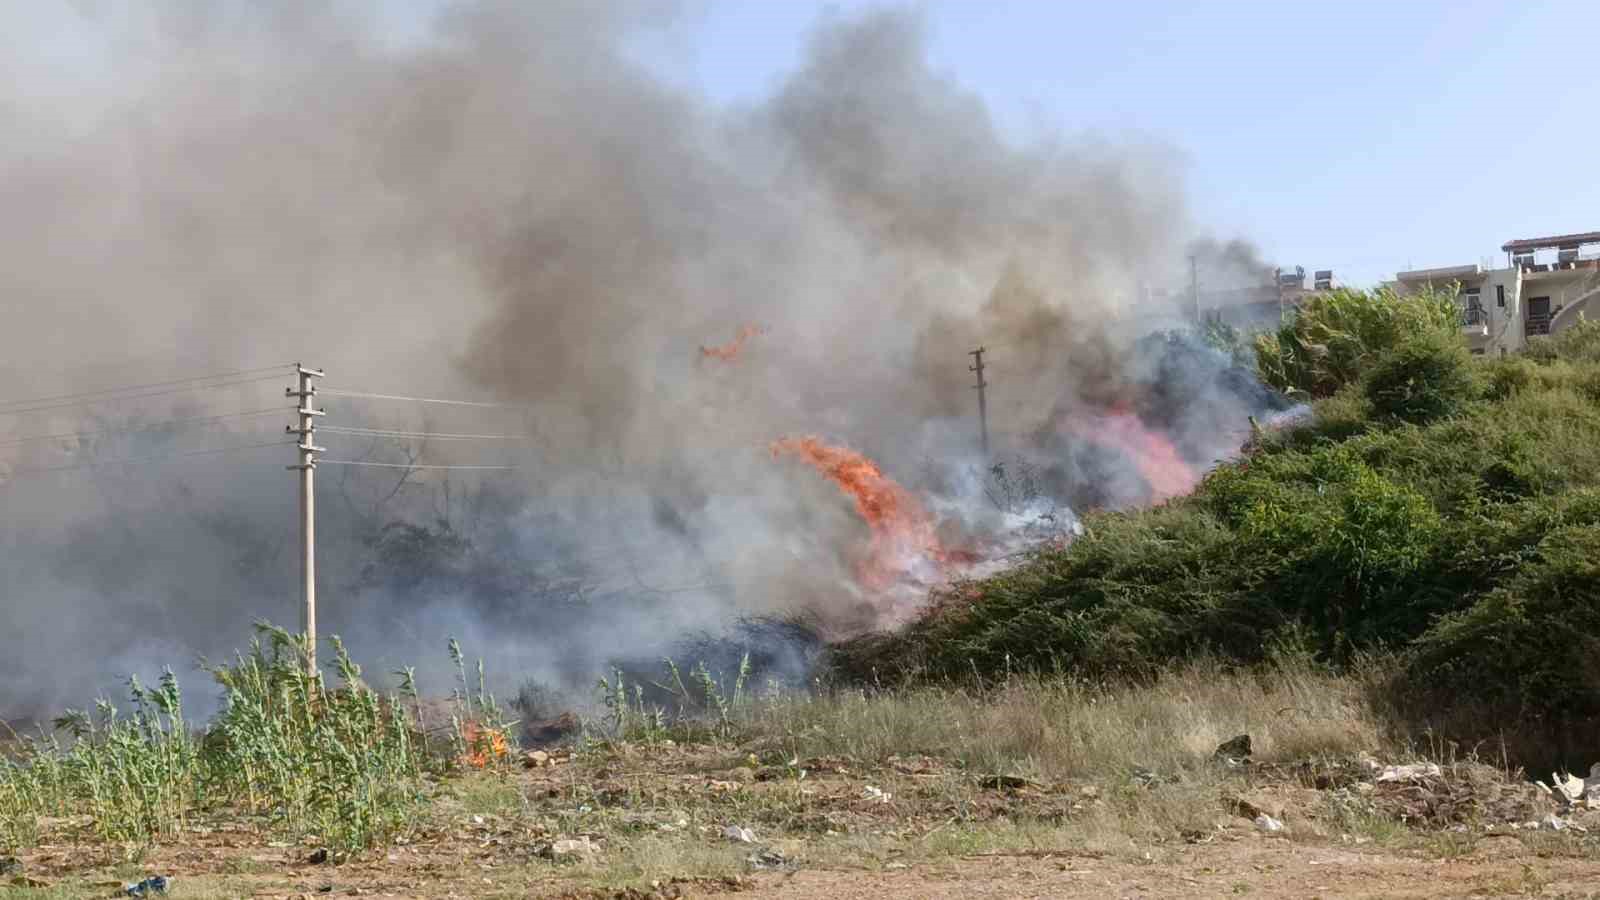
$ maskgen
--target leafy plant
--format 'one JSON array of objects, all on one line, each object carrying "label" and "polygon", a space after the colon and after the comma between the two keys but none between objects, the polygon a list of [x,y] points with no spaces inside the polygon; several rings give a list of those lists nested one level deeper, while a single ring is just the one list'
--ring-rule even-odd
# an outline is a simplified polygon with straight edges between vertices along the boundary
[{"label": "leafy plant", "polygon": [[[20,742],[17,752],[0,761],[0,839],[13,848],[37,840],[39,817],[88,812],[94,834],[105,841],[143,845],[176,834],[196,811],[218,805],[234,808],[291,837],[315,835],[333,849],[354,850],[385,842],[405,829],[420,795],[420,778],[428,759],[400,693],[382,697],[361,681],[361,672],[337,637],[331,640],[339,686],[327,687],[321,674],[306,671],[306,641],[274,626],[259,624],[254,641],[229,664],[206,667],[223,690],[223,709],[200,738],[184,716],[178,679],[168,670],[153,689],[129,679],[130,715],[123,716],[108,700],[98,701],[93,712],[67,711],[54,725],[71,739],[65,745],[51,732]],[[415,706],[415,688],[408,679],[402,685]]]}]

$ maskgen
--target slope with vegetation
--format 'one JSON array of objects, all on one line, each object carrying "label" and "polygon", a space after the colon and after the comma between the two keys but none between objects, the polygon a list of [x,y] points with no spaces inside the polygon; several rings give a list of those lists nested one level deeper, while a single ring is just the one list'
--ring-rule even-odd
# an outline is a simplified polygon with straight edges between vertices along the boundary
[{"label": "slope with vegetation", "polygon": [[[565,747],[520,753],[509,723],[451,641],[459,684],[448,704],[420,698],[403,670],[392,693],[375,692],[333,638],[329,680],[304,672],[304,641],[270,626],[228,665],[207,667],[223,693],[221,711],[203,730],[185,719],[175,677],[151,689],[130,681],[131,711],[70,712],[36,737],[0,739],[0,898],[103,895],[106,881],[176,875],[182,896],[285,896],[340,891],[389,895],[661,897],[739,889],[755,896],[943,896],[1016,893],[1022,869],[1031,891],[1060,896],[1146,891],[1151,878],[1205,893],[1464,895],[1565,890],[1594,877],[1600,810],[1558,803],[1504,763],[1587,765],[1600,712],[1595,643],[1600,591],[1600,326],[1583,325],[1514,359],[1474,360],[1459,344],[1451,299],[1342,291],[1313,301],[1275,335],[1213,335],[1276,389],[1312,400],[1308,424],[1257,434],[1241,458],[1216,467],[1192,495],[1143,511],[1094,513],[1071,545],[1041,547],[1014,569],[942,592],[912,628],[832,647],[830,668],[811,690],[748,689],[752,656],[731,667],[712,644],[657,677],[614,673]],[[1417,853],[1453,860],[1420,889],[1414,879]],[[1383,763],[1432,760],[1395,779]],[[528,690],[517,706],[529,718],[543,696]],[[1501,742],[1451,747],[1448,737]]]},{"label": "slope with vegetation", "polygon": [[1091,514],[1082,537],[1066,547],[1041,547],[1022,566],[985,580],[963,584],[936,598],[925,618],[900,634],[863,639],[838,648],[833,661],[844,676],[864,679],[971,678],[1020,671],[1057,672],[1080,678],[1148,677],[1178,660],[1204,654],[1246,665],[1289,651],[1336,670],[1378,655],[1394,673],[1387,697],[1412,725],[1462,739],[1503,741],[1521,760],[1586,765],[1594,760],[1573,758],[1600,722],[1600,334],[1600,323],[1586,323],[1511,358],[1470,357],[1459,338],[1456,308],[1449,293],[1410,296],[1345,290],[1313,299],[1277,332],[1257,335],[1248,347],[1238,335],[1219,335],[1239,357],[1253,356],[1263,382],[1312,401],[1312,421],[1294,429],[1258,434],[1240,458],[1217,466],[1193,494],[1153,509]]}]

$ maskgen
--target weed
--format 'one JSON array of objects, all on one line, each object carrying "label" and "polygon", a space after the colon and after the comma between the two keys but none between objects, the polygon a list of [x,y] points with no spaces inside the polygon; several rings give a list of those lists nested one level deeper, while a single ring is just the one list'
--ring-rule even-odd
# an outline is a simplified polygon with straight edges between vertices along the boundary
[{"label": "weed", "polygon": [[99,701],[92,712],[71,710],[55,721],[56,731],[21,741],[14,755],[0,762],[0,839],[7,848],[29,845],[39,838],[39,818],[85,814],[95,838],[115,844],[142,845],[177,834],[195,811],[218,806],[234,809],[292,837],[314,835],[334,849],[351,850],[379,844],[403,830],[420,797],[420,780],[427,757],[402,698],[416,702],[414,683],[403,680],[405,693],[381,697],[361,681],[360,670],[337,637],[330,640],[338,686],[330,689],[320,673],[307,672],[305,639],[261,623],[250,646],[229,664],[205,667],[223,689],[224,708],[200,738],[184,716],[178,679],[168,670],[152,689],[131,678],[128,685],[131,710],[125,717],[108,699]]}]

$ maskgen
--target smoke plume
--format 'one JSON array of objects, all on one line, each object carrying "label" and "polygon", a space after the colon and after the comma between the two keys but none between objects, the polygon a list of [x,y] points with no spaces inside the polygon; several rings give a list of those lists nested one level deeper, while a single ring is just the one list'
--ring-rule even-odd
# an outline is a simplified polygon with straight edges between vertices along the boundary
[{"label": "smoke plume", "polygon": [[[1158,462],[1199,470],[1235,445],[1245,414],[1268,402],[1228,383],[1204,351],[1136,341],[1169,320],[1150,288],[1180,275],[1193,228],[1170,150],[1065,136],[1026,145],[1004,137],[979,98],[929,67],[922,20],[894,10],[820,21],[797,68],[762,102],[731,109],[667,85],[629,55],[630,40],[675,21],[654,4],[575,2],[452,4],[403,41],[377,15],[328,4],[197,4],[173,0],[128,11],[92,4],[62,26],[94,61],[70,80],[45,66],[13,62],[14,95],[0,106],[0,397],[42,398],[303,360],[328,371],[327,389],[499,401],[515,409],[447,407],[327,394],[325,425],[392,431],[518,435],[498,442],[319,434],[331,460],[517,465],[509,474],[325,466],[318,472],[322,631],[341,633],[373,671],[437,659],[448,634],[505,671],[581,687],[611,659],[658,652],[664,638],[712,631],[740,616],[803,610],[836,627],[859,627],[873,602],[853,576],[851,549],[873,536],[828,480],[773,459],[768,446],[787,435],[816,434],[869,456],[968,536],[1004,532],[1017,504],[995,501],[992,462],[978,454],[970,349],[987,344],[995,455],[1014,454],[1041,474],[1025,499],[1117,505],[1155,500],[1188,482],[1140,470],[1141,440],[1164,441]],[[288,415],[230,416],[286,404],[287,371],[221,389],[0,407],[2,715],[83,700],[121,674],[236,647],[253,619],[297,621],[296,499],[289,447],[178,456],[280,439]],[[1086,424],[1092,415],[1122,417],[1117,440]],[[208,426],[140,425],[226,415]],[[165,462],[43,470],[151,457]],[[21,47],[30,25],[0,21]]]}]

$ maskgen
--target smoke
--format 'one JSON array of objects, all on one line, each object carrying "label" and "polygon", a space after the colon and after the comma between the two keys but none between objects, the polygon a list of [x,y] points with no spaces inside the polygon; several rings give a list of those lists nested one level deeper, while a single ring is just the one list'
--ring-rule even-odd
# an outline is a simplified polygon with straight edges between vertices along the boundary
[{"label": "smoke", "polygon": [[[1153,499],[1128,451],[1068,439],[1079,414],[1126,411],[1197,467],[1224,451],[1254,400],[1203,366],[1167,369],[1134,339],[1167,321],[1150,288],[1180,275],[1193,230],[1170,149],[1063,136],[1024,145],[1003,137],[979,98],[929,67],[921,18],[894,10],[820,21],[799,66],[761,103],[730,109],[666,85],[629,55],[630,40],[677,21],[659,4],[466,2],[446,6],[416,39],[397,40],[382,16],[326,4],[198,4],[175,1],[126,10],[92,5],[61,27],[91,49],[92,73],[69,83],[43,64],[12,63],[16,91],[0,112],[0,373],[6,397],[43,397],[298,360],[327,369],[326,387],[412,395],[493,397],[518,410],[474,410],[326,396],[327,425],[526,435],[526,443],[407,441],[319,434],[330,458],[520,466],[508,476],[323,467],[318,491],[321,630],[341,633],[372,671],[436,659],[449,633],[505,671],[581,687],[612,658],[648,655],[676,635],[703,634],[742,616],[806,611],[824,621],[855,621],[866,604],[846,550],[870,534],[830,484],[772,460],[767,445],[785,434],[818,433],[862,450],[909,484],[957,486],[933,502],[973,534],[1002,528],[1009,511],[984,502],[967,351],[988,343],[995,442],[1051,470],[1047,493],[1065,503],[1084,484],[1119,480],[1112,503]],[[166,464],[40,473],[40,468],[221,449],[280,437],[287,417],[231,418],[197,430],[129,426],[281,405],[285,378],[203,391],[0,415],[0,439],[106,430],[96,437],[0,445],[4,600],[0,711],[79,701],[120,674],[236,647],[252,619],[297,620],[296,500],[285,447],[170,459]],[[1177,419],[1137,408],[1155,381],[1193,386]],[[32,22],[4,27],[23,46]]]},{"label": "smoke", "polygon": [[1193,258],[1198,271],[1203,271],[1208,291],[1220,290],[1227,291],[1259,288],[1274,284],[1275,268],[1260,258],[1259,251],[1251,242],[1238,238],[1226,241],[1203,237],[1191,241],[1187,254]]}]

